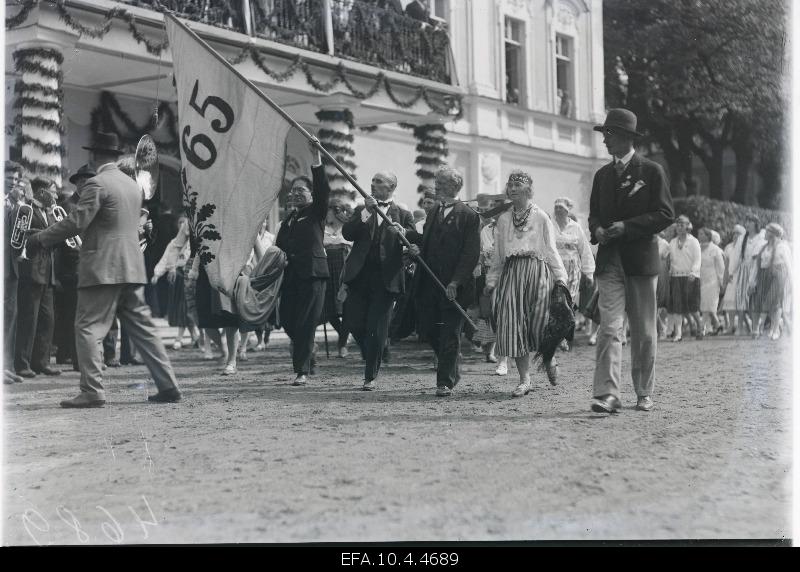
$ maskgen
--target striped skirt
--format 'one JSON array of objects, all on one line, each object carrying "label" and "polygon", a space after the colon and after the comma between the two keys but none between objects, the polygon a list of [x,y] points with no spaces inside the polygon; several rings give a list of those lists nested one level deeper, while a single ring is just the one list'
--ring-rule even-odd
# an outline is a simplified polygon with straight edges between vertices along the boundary
[{"label": "striped skirt", "polygon": [[577,305],[579,301],[581,279],[582,273],[580,267],[580,261],[575,258],[567,258],[566,260],[562,259],[564,262],[567,275],[567,287],[569,291],[573,305]]},{"label": "striped skirt", "polygon": [[175,280],[169,287],[168,293],[169,293],[167,313],[168,324],[172,327],[187,327],[191,323],[188,315],[185,291],[184,268],[177,268]]},{"label": "striped skirt", "polygon": [[772,268],[759,268],[756,280],[756,285],[754,293],[750,301],[751,302],[750,309],[752,313],[769,313],[783,306],[785,291],[785,286],[788,279],[788,275],[784,266],[777,266]]},{"label": "striped skirt", "polygon": [[690,281],[689,276],[672,276],[670,279],[670,287],[669,298],[667,306],[667,311],[672,314],[684,314],[696,312],[700,311],[700,279],[696,278]]},{"label": "striped skirt", "polygon": [[748,293],[748,289],[752,272],[754,267],[750,264],[743,262],[739,266],[736,282],[735,301],[735,309],[738,311],[749,311],[749,301],[750,297]]},{"label": "striped skirt", "polygon": [[497,343],[496,352],[498,356],[521,357],[535,351],[539,348],[549,316],[549,304],[552,282],[550,269],[546,262],[537,258],[514,256],[506,259],[496,292],[494,313],[495,319]]}]

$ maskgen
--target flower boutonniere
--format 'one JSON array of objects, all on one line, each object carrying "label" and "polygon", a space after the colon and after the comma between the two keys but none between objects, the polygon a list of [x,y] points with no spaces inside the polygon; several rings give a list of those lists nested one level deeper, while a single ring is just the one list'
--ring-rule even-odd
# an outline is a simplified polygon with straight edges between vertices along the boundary
[{"label": "flower boutonniere", "polygon": [[620,184],[620,189],[624,189],[630,186],[631,184],[631,175],[629,174],[624,181]]},{"label": "flower boutonniere", "polygon": [[638,192],[641,188],[645,186],[645,182],[641,180],[637,180],[632,189],[628,194],[628,197],[631,197]]}]

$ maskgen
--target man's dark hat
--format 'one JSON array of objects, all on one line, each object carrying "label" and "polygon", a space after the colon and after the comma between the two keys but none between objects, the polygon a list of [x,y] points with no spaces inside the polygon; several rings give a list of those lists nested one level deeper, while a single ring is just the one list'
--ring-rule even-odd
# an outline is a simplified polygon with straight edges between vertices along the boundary
[{"label": "man's dark hat", "polygon": [[609,110],[604,125],[598,125],[593,127],[594,131],[603,132],[607,129],[616,129],[624,131],[635,136],[641,137],[644,134],[637,132],[637,116],[632,112],[626,109],[618,108]]},{"label": "man's dark hat", "polygon": [[94,144],[90,146],[85,146],[81,148],[92,151],[98,151],[116,155],[121,155],[125,152],[120,149],[118,136],[114,133],[108,133],[98,132],[94,138]]},{"label": "man's dark hat", "polygon": [[69,182],[73,184],[77,184],[77,179],[83,177],[90,178],[96,176],[95,170],[87,164],[84,164],[73,174],[69,178]]}]

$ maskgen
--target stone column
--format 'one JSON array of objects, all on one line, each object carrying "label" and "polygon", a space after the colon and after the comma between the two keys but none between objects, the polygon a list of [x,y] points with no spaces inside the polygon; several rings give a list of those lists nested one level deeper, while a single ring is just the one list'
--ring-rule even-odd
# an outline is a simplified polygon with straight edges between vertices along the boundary
[{"label": "stone column", "polygon": [[20,152],[19,162],[25,170],[25,174],[31,178],[44,178],[55,182],[58,188],[62,188],[62,136],[64,129],[62,121],[63,115],[63,77],[62,70],[63,56],[60,50],[50,45],[25,45],[16,50],[13,54],[15,69],[20,75],[15,82],[13,107],[15,111],[16,145]]}]

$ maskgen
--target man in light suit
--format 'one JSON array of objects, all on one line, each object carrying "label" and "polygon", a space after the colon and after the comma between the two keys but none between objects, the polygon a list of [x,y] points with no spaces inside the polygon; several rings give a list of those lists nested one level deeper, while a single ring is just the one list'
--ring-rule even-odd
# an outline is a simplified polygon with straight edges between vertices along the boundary
[{"label": "man in light suit", "polygon": [[[372,196],[365,198],[365,206],[357,208],[353,216],[342,228],[343,237],[353,242],[353,247],[345,263],[343,281],[348,287],[348,294],[344,304],[344,322],[361,347],[366,363],[363,390],[368,391],[375,389],[375,380],[379,372],[395,299],[405,291],[403,256],[403,243],[399,235],[414,229],[413,215],[392,202],[392,197],[397,185],[397,178],[393,173],[379,172],[372,178]],[[378,209],[382,211],[393,224],[388,224],[377,214]]]},{"label": "man in light suit", "polygon": [[115,162],[121,152],[116,134],[97,133],[94,146],[84,148],[90,150],[97,174],[82,187],[79,202],[66,219],[42,231],[30,234],[28,244],[52,246],[78,234],[83,238],[78,270],[78,295],[75,326],[76,346],[81,373],[80,394],[73,399],[62,401],[60,406],[68,408],[102,407],[105,403],[105,392],[102,383],[102,367],[101,342],[108,331],[115,315],[119,316],[135,343],[159,391],[147,399],[154,402],[175,402],[181,399],[173,371],[162,342],[157,333],[148,307],[144,300],[143,289],[146,279],[143,255],[140,249],[138,233],[139,215],[143,197],[138,185],[118,168]]},{"label": "man in light suit", "polygon": [[631,332],[631,374],[637,398],[636,410],[649,411],[653,408],[652,396],[655,378],[657,301],[656,287],[660,264],[656,234],[673,223],[674,213],[667,179],[661,166],[635,153],[634,142],[638,136],[636,115],[626,109],[613,109],[608,112],[604,125],[593,127],[604,135],[604,143],[614,160],[600,169],[595,175],[590,200],[589,225],[592,243],[599,244],[595,275],[599,291],[598,305],[600,316],[591,410],[600,413],[614,413],[620,410],[619,390],[621,375],[623,320],[627,311]]},{"label": "man in light suit", "polygon": [[463,316],[452,303],[453,299],[463,308],[469,307],[473,302],[476,290],[474,273],[480,254],[480,217],[474,210],[456,199],[463,185],[463,179],[456,169],[443,166],[436,174],[435,182],[436,194],[440,201],[426,219],[423,233],[409,232],[405,234],[415,248],[411,249],[412,254],[421,256],[442,284],[446,286],[446,293],[442,293],[425,270],[418,265],[414,280],[415,302],[417,306],[417,332],[428,340],[436,355],[438,362],[436,395],[442,397],[449,396],[460,379],[459,365],[461,332],[464,324]]}]

